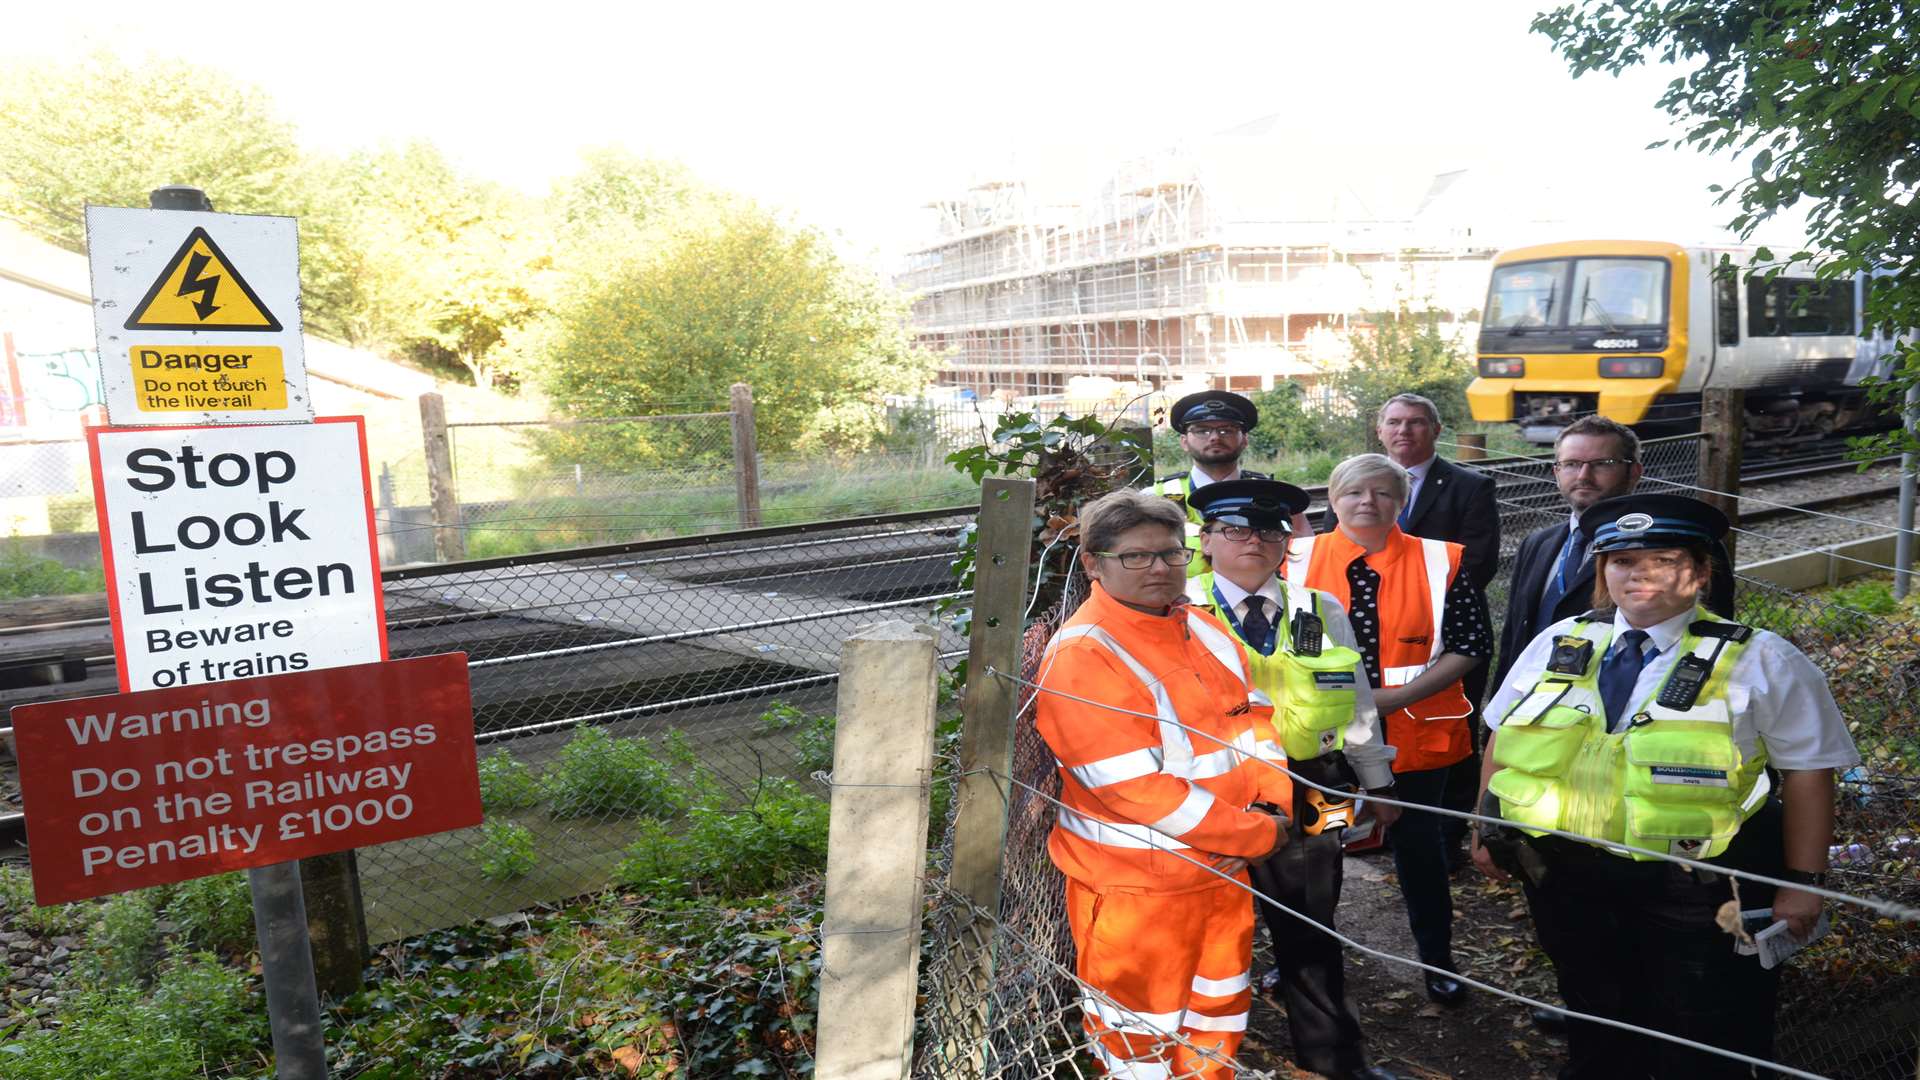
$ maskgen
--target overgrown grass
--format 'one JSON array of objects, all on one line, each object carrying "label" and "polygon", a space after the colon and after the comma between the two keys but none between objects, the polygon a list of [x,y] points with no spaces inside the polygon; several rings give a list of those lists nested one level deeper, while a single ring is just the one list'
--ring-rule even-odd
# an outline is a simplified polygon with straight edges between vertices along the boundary
[{"label": "overgrown grass", "polygon": [[104,572],[98,567],[81,570],[67,568],[56,560],[31,554],[16,538],[6,544],[4,551],[0,551],[0,601],[104,591]]},{"label": "overgrown grass", "polygon": [[180,953],[170,958],[158,973],[150,994],[128,984],[105,989],[84,989],[70,995],[59,1011],[59,1026],[16,1035],[0,1045],[0,1078],[7,1080],[97,1080],[104,1077],[137,1077],[141,1080],[180,1080],[227,1075],[244,1064],[257,1064],[256,1048],[266,1041],[265,1005],[249,990],[247,973],[228,967],[213,955]]},{"label": "overgrown grass", "polygon": [[486,821],[471,854],[482,876],[492,881],[511,881],[524,876],[534,868],[538,861],[535,839],[531,831],[517,822],[496,819]]}]

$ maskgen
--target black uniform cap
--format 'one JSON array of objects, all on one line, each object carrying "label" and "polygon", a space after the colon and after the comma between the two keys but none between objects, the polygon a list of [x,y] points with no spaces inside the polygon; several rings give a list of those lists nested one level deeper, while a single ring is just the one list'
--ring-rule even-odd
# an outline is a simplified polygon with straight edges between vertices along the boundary
[{"label": "black uniform cap", "polygon": [[1305,511],[1310,503],[1308,493],[1297,486],[1276,480],[1240,478],[1235,480],[1210,483],[1193,491],[1187,502],[1208,522],[1219,521],[1223,523],[1265,529],[1280,529],[1291,532],[1291,520],[1294,515]]},{"label": "black uniform cap", "polygon": [[1634,494],[1600,501],[1586,510],[1579,518],[1579,527],[1589,538],[1591,551],[1596,554],[1612,551],[1683,547],[1696,544],[1710,544],[1722,538],[1729,530],[1730,522],[1720,510],[1696,499],[1671,494]]},{"label": "black uniform cap", "polygon": [[1237,424],[1244,430],[1249,430],[1257,423],[1258,411],[1250,400],[1240,395],[1225,391],[1208,390],[1186,396],[1176,401],[1169,412],[1169,422],[1175,431],[1184,434],[1192,423],[1210,421],[1224,421]]}]

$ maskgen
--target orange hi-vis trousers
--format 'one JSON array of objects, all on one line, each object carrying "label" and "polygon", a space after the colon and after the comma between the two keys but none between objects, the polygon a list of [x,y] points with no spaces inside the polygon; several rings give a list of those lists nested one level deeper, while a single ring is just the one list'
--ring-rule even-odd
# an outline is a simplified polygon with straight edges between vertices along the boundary
[{"label": "orange hi-vis trousers", "polygon": [[1094,1053],[1107,1076],[1127,1080],[1225,1080],[1234,1076],[1232,1061],[1244,1036],[1251,1005],[1251,968],[1255,910],[1248,891],[1229,882],[1189,892],[1166,894],[1119,890],[1098,892],[1068,878],[1066,898],[1079,979],[1094,989],[1082,997],[1084,1028],[1094,1041]]}]

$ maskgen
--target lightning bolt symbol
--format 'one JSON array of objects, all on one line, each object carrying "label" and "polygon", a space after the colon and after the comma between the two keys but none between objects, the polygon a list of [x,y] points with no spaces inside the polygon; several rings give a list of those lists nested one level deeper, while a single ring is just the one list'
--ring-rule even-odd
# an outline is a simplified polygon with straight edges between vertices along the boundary
[{"label": "lightning bolt symbol", "polygon": [[211,257],[203,252],[196,251],[190,257],[180,286],[175,295],[183,297],[198,293],[200,298],[193,305],[201,321],[209,318],[219,307],[211,301],[222,278],[218,275],[202,278],[202,274]]}]

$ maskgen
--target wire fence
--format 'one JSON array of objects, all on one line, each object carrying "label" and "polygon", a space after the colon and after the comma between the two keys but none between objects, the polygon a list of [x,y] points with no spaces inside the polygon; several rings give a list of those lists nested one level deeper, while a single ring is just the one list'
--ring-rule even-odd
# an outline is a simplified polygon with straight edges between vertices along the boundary
[{"label": "wire fence", "polygon": [[[1776,1061],[1799,1074],[1862,1080],[1908,1080],[1920,1051],[1920,925],[1887,914],[1920,908],[1920,674],[1920,627],[1873,616],[1828,598],[1794,592],[1744,577],[1736,585],[1739,618],[1787,637],[1826,672],[1865,762],[1840,778],[1831,886],[1838,893],[1879,898],[1894,906],[1881,910],[1830,902],[1834,932],[1794,958],[1783,976],[1776,1034]],[[1029,719],[1032,688],[1023,684],[1006,793],[1009,806],[1000,911],[983,914],[937,882],[929,905],[915,1076],[938,1077],[1101,1076],[1081,1020],[1087,988],[1073,976],[1073,953],[1064,907],[1064,881],[1045,853],[1058,787],[1055,761]],[[1504,571],[1525,535],[1545,525],[1564,524],[1567,512],[1544,462],[1488,461],[1499,484]],[[1685,437],[1646,443],[1647,475],[1674,489],[1697,486],[1698,438]],[[1035,619],[1025,639],[1020,680],[1035,682],[1046,643],[1085,593],[1071,586],[1065,599]],[[1492,611],[1505,610],[1506,572],[1489,592]],[[976,960],[989,934],[990,979]],[[1268,1072],[1241,1062],[1243,1076],[1294,1075]]]},{"label": "wire fence", "polygon": [[646,884],[650,845],[677,843],[697,814],[791,805],[819,794],[810,774],[830,765],[840,643],[862,625],[903,618],[937,636],[950,664],[965,645],[937,614],[942,600],[959,600],[948,567],[968,518],[902,514],[891,520],[644,545],[639,550],[516,560],[511,565],[425,568],[389,576],[386,583],[391,647],[395,657],[461,650],[469,657],[486,822],[477,828],[360,849],[358,858],[370,936],[376,943],[586,893],[614,882]]}]

